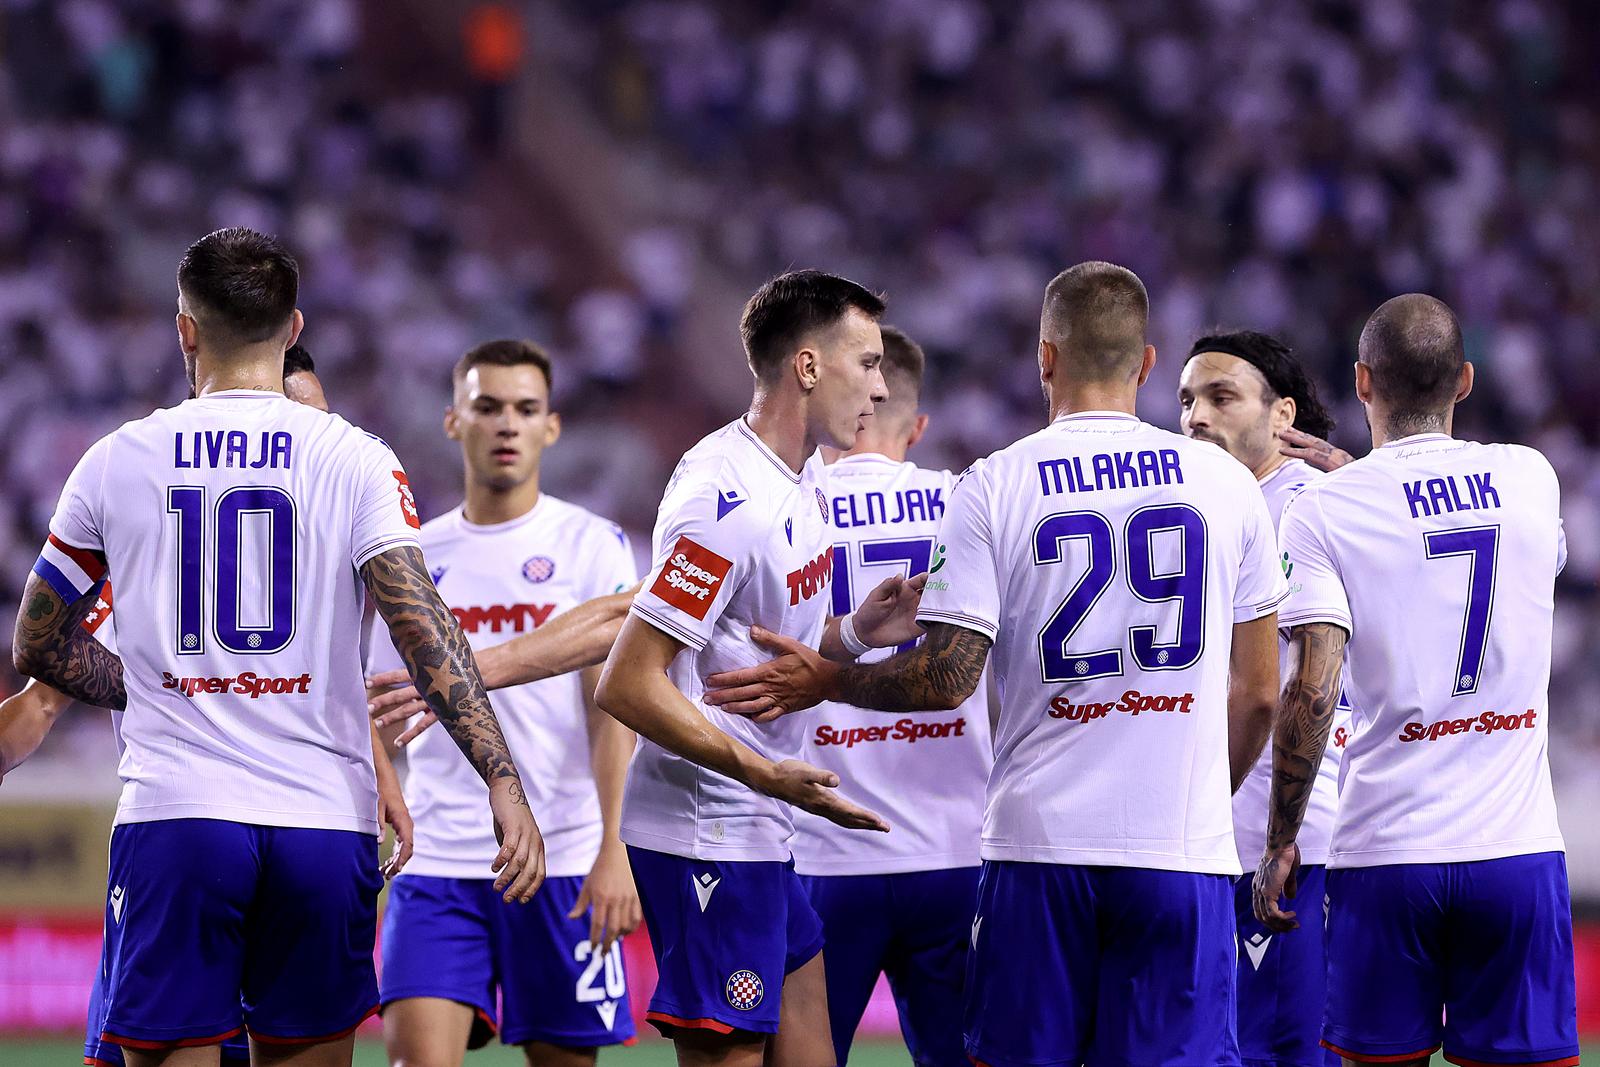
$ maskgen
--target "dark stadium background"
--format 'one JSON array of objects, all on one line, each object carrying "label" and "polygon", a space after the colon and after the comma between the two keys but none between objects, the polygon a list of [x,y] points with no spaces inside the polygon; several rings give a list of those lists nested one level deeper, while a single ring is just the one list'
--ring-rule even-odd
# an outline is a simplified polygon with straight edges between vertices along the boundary
[{"label": "dark stadium background", "polygon": [[[336,409],[390,441],[407,464],[425,517],[457,501],[457,458],[439,431],[448,364],[474,342],[501,335],[534,337],[558,354],[557,393],[568,431],[547,461],[547,488],[624,522],[643,546],[666,473],[685,446],[738,411],[748,391],[734,324],[743,297],[768,275],[796,265],[838,270],[888,294],[889,317],[925,344],[932,361],[932,428],[920,461],[959,467],[1039,425],[1033,351],[1041,286],[1062,265],[1102,257],[1133,267],[1149,284],[1160,364],[1140,414],[1174,426],[1177,358],[1205,327],[1220,324],[1281,332],[1314,367],[1340,421],[1337,442],[1364,452],[1364,425],[1348,384],[1356,334],[1367,312],[1392,293],[1425,289],[1457,308],[1480,376],[1459,433],[1538,445],[1561,473],[1571,558],[1558,593],[1551,752],[1581,919],[1600,905],[1600,669],[1595,582],[1600,566],[1600,225],[1600,31],[1590,5],[1542,0],[1194,0],[908,0],[795,2],[562,0],[3,0],[0,16],[0,597],[15,604],[65,474],[95,437],[185,393],[172,327],[174,266],[184,245],[210,229],[240,223],[280,234],[302,260],[305,333]],[[94,958],[115,757],[104,716],[75,711],[32,763],[0,785],[0,1062],[68,1064]],[[1579,927],[1580,1003],[1586,1033],[1600,1035],[1600,927]],[[861,1062],[905,1062],[903,1050],[867,1047]],[[606,1056],[651,1063],[661,1047]],[[0,696],[19,684],[5,663]]]}]

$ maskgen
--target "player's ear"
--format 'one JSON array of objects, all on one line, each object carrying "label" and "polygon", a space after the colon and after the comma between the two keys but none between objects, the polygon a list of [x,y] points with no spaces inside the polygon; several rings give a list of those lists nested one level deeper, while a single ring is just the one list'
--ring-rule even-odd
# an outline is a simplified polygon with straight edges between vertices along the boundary
[{"label": "player's ear", "polygon": [[1273,436],[1280,434],[1283,430],[1293,426],[1297,413],[1297,402],[1291,397],[1283,397],[1273,402],[1271,425]]},{"label": "player's ear", "polygon": [[297,307],[292,313],[288,338],[284,346],[286,350],[295,344],[303,329],[304,321],[301,311]]},{"label": "player's ear", "polygon": [[547,416],[545,424],[545,437],[544,446],[548,447],[554,444],[560,438],[562,427],[560,415],[556,412],[550,412]]},{"label": "player's ear", "polygon": [[811,348],[803,348],[795,354],[793,366],[797,381],[802,391],[809,392],[817,387],[820,377],[820,357],[818,352]]},{"label": "player's ear", "polygon": [[1454,403],[1459,403],[1468,397],[1472,390],[1475,379],[1474,366],[1469,362],[1465,362],[1459,374],[1457,390],[1454,399]]},{"label": "player's ear", "polygon": [[1370,368],[1365,364],[1359,361],[1355,364],[1354,373],[1355,390],[1358,400],[1365,404],[1370,404],[1372,400],[1372,380]]},{"label": "player's ear", "polygon": [[1137,384],[1140,388],[1146,383],[1156,363],[1156,348],[1152,345],[1146,343],[1140,369],[1137,380]]},{"label": "player's ear", "polygon": [[198,343],[198,326],[196,320],[191,316],[181,311],[174,318],[182,352],[191,355],[197,351]]},{"label": "player's ear", "polygon": [[446,437],[452,440],[460,440],[460,433],[459,420],[454,403],[446,406],[443,418],[443,426]]},{"label": "player's ear", "polygon": [[914,447],[924,435],[930,420],[926,413],[919,413],[914,420],[908,438],[906,448]]},{"label": "player's ear", "polygon": [[1039,343],[1038,356],[1041,383],[1048,383],[1054,376],[1055,365],[1058,358],[1058,353],[1053,343],[1042,338]]}]

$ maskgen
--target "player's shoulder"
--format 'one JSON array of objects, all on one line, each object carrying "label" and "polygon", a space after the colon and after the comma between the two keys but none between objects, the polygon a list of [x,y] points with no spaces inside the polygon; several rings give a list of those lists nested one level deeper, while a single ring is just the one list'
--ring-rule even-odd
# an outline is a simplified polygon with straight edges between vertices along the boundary
[{"label": "player's shoulder", "polygon": [[1546,477],[1553,481],[1557,478],[1554,467],[1542,451],[1530,445],[1508,442],[1504,443],[1475,443],[1484,453],[1509,467],[1513,467],[1532,476]]},{"label": "player's shoulder", "polygon": [[576,503],[546,493],[541,496],[541,506],[547,509],[552,524],[560,529],[562,537],[578,544],[590,544],[596,541],[614,541],[626,546],[628,537],[622,527],[613,521]]},{"label": "player's shoulder", "polygon": [[424,550],[445,546],[457,539],[460,535],[463,516],[462,506],[457,506],[422,523],[418,533],[418,538]]},{"label": "player's shoulder", "polygon": [[[773,472],[766,469],[775,458],[760,454],[746,438],[752,436],[741,420],[713,432],[685,453],[674,473],[662,502],[662,515],[675,517],[704,516],[720,527],[735,530],[765,528],[774,514],[766,504],[773,491]],[[793,486],[793,475],[789,473],[785,487]]]}]

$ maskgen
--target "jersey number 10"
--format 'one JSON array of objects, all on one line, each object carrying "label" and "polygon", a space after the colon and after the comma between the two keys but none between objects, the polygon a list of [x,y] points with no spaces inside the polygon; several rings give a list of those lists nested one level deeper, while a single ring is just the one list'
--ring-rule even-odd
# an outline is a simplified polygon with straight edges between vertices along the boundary
[{"label": "jersey number 10", "polygon": [[[1128,628],[1128,646],[1138,667],[1144,671],[1183,670],[1197,663],[1203,650],[1207,544],[1205,523],[1199,512],[1187,504],[1143,507],[1129,516],[1124,533],[1127,585],[1139,600],[1156,603],[1178,602],[1177,636],[1173,642],[1159,642],[1156,625],[1135,625]],[[1104,516],[1092,510],[1051,514],[1040,521],[1033,534],[1034,565],[1055,566],[1066,562],[1065,544],[1081,540],[1084,551],[1073,555],[1086,561],[1086,569],[1038,636],[1043,682],[1073,682],[1123,674],[1123,647],[1091,651],[1068,651],[1066,647],[1114,580],[1118,566],[1114,529]],[[1157,572],[1152,540],[1162,532],[1175,532],[1181,539],[1181,566],[1172,572]]]},{"label": "jersey number 10", "polygon": [[[168,489],[167,513],[176,516],[177,538],[176,583],[176,653],[195,656],[205,651],[204,567],[208,557],[214,569],[211,611],[217,642],[227,651],[243,654],[269,654],[283,650],[295,634],[296,521],[294,500],[279,487],[236,487],[224,491],[215,502],[212,540],[208,546],[206,494],[204,487],[174,486]],[[267,617],[264,625],[244,625],[241,620],[245,560],[241,559],[248,515],[266,516]]]}]

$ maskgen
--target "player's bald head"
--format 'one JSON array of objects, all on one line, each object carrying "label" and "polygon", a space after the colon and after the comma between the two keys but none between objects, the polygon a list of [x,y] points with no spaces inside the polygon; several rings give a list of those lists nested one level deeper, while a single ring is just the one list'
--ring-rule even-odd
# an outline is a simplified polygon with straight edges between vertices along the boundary
[{"label": "player's bald head", "polygon": [[1427,294],[1413,293],[1395,297],[1382,304],[1367,321],[1359,340],[1359,360],[1370,370],[1374,398],[1388,408],[1393,416],[1403,419],[1434,414],[1446,408],[1455,400],[1465,359],[1462,332],[1454,312],[1443,302]]},{"label": "player's bald head", "polygon": [[1141,280],[1129,269],[1102,261],[1088,261],[1064,270],[1047,285],[1041,316],[1041,339],[1053,345],[1072,379],[1094,382],[1116,382],[1130,379],[1140,372],[1145,350],[1145,334],[1149,309],[1148,294]]}]

